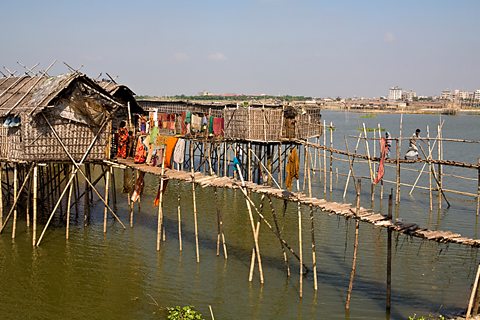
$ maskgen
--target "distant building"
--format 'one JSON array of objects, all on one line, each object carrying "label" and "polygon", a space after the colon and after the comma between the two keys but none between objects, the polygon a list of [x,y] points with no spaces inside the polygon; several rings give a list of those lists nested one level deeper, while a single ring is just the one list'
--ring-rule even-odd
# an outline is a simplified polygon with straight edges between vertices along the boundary
[{"label": "distant building", "polygon": [[480,100],[480,89],[476,89],[478,90],[475,90],[474,95],[474,99],[476,100]]},{"label": "distant building", "polygon": [[416,99],[417,97],[417,93],[415,91],[411,90],[406,90],[402,92],[402,99],[408,101],[413,101],[415,97]]},{"label": "distant building", "polygon": [[449,90],[443,90],[441,93],[440,99],[445,100],[451,100],[452,98],[452,92]]},{"label": "distant building", "polygon": [[389,89],[388,100],[393,101],[397,101],[402,99],[402,89],[397,86],[393,87],[392,87]]}]

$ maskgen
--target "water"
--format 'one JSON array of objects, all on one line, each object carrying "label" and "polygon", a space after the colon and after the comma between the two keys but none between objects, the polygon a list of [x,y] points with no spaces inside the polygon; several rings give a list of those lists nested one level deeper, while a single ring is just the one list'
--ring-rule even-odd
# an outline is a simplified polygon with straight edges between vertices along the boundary
[{"label": "water", "polygon": [[[205,317],[210,319],[208,305],[212,306],[216,319],[345,319],[344,307],[350,272],[354,237],[354,222],[319,212],[314,213],[319,287],[316,294],[313,289],[313,277],[310,272],[304,279],[303,300],[298,297],[298,262],[290,256],[291,278],[287,280],[279,242],[263,224],[259,239],[266,284],[260,285],[256,268],[253,283],[247,282],[253,241],[244,198],[239,191],[219,190],[219,205],[224,214],[224,224],[229,260],[216,256],[216,217],[213,190],[197,188],[200,243],[200,264],[195,262],[195,243],[190,185],[171,181],[165,195],[166,239],[158,253],[155,249],[156,243],[157,208],[152,206],[158,178],[148,177],[140,213],[135,213],[135,227],[124,230],[110,218],[107,235],[102,232],[103,208],[99,202],[95,203],[91,224],[86,228],[73,218],[69,241],[64,240],[65,228],[59,221],[54,221],[54,228],[50,227],[40,247],[33,250],[31,246],[31,231],[26,230],[25,221],[20,221],[16,240],[12,243],[10,226],[0,237],[0,307],[2,319],[166,319],[166,306],[193,304]],[[404,319],[413,314],[454,313],[465,309],[478,262],[478,250],[462,246],[440,244],[394,235],[393,240],[392,319]],[[386,231],[361,222],[357,270],[351,302],[350,319],[385,319]],[[417,191],[409,198],[406,186],[402,191],[402,201],[395,213],[401,218],[421,225],[456,231],[468,236],[476,236],[478,224],[475,218],[475,203],[462,196],[448,196],[453,207],[430,213],[428,209],[428,193]],[[363,121],[369,128],[379,123],[396,137],[398,131],[399,115],[380,115],[375,118],[361,118],[361,114],[324,112],[323,118],[336,124],[334,146],[344,150],[344,135],[356,135]],[[444,137],[479,139],[478,117],[445,117]],[[298,252],[296,204],[289,204],[283,216],[283,201],[273,200],[285,240]],[[445,158],[474,163],[480,153],[477,145],[468,145],[467,151],[459,152],[457,144],[445,144]],[[426,124],[436,128],[439,116],[405,115],[404,130],[409,135],[417,126],[423,130]],[[305,264],[311,265],[309,210],[303,207],[303,243]],[[118,212],[123,221],[128,221],[126,197],[121,194],[121,172],[117,172]],[[182,197],[183,252],[179,252],[177,229],[177,193]],[[473,192],[476,182],[466,185],[454,179],[444,180],[449,189],[463,188]],[[344,178],[340,177],[330,198],[340,200],[343,194]],[[323,186],[318,182],[318,174],[314,179],[314,193],[323,197]],[[357,175],[368,175],[366,165],[356,164]],[[377,210],[385,211],[386,199],[381,203],[377,196],[375,206]],[[264,203],[266,218],[272,221],[268,203]],[[353,201],[353,188],[349,188],[346,201]],[[405,170],[401,181],[412,182]],[[340,172],[345,172],[344,164],[336,160]],[[394,177],[393,169],[387,168],[386,176]],[[475,171],[459,170],[462,176]],[[349,143],[352,150],[356,141],[350,138]],[[259,196],[253,195],[254,202],[260,203]],[[361,204],[368,207],[368,200]]]}]

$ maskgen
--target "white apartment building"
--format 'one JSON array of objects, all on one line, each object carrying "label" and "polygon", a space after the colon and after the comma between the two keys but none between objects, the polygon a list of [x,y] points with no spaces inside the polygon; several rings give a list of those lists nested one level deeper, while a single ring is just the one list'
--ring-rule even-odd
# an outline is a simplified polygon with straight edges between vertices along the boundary
[{"label": "white apartment building", "polygon": [[392,87],[389,89],[388,100],[393,101],[397,101],[402,99],[402,89],[397,86],[393,87]]}]

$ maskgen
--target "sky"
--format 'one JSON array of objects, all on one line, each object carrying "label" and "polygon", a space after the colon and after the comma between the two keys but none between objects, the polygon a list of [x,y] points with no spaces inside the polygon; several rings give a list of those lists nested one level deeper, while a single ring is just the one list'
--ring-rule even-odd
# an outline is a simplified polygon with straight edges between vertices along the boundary
[{"label": "sky", "polygon": [[17,62],[29,66],[41,63],[36,69],[44,69],[57,59],[49,74],[58,74],[68,72],[64,62],[95,79],[100,73],[108,74],[140,95],[190,95],[205,91],[216,93],[299,95],[318,97],[371,97],[386,96],[391,85],[414,90],[420,95],[439,95],[443,89],[480,90],[480,0],[376,0],[362,1],[356,0],[314,1],[300,0],[146,1],[118,1],[2,0],[0,4],[0,44],[0,70],[5,73],[3,66],[21,73],[25,70]]}]

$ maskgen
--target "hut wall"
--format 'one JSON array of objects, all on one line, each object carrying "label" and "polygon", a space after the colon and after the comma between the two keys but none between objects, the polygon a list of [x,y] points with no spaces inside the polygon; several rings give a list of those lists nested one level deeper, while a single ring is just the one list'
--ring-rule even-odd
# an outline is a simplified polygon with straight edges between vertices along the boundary
[{"label": "hut wall", "polygon": [[230,139],[248,139],[248,110],[244,108],[234,108],[230,109],[224,109],[224,134],[225,138]]},{"label": "hut wall", "polygon": [[[22,127],[23,152],[16,158],[20,160],[31,161],[70,161],[70,159],[48,125],[43,118],[36,117],[34,121],[23,121]],[[49,121],[73,158],[77,161],[81,159],[96,134],[95,129],[86,125],[61,119],[49,120]],[[88,161],[97,160],[101,160],[106,159],[109,134],[106,125],[98,138],[86,160]]]},{"label": "hut wall", "polygon": [[267,141],[278,141],[281,137],[281,127],[283,110],[279,109],[250,108],[249,114],[248,129],[248,139],[252,140]]},{"label": "hut wall", "polygon": [[0,159],[5,160],[12,160],[17,159],[21,155],[22,147],[21,130],[21,126],[12,128],[5,127],[1,126],[0,129]]}]

